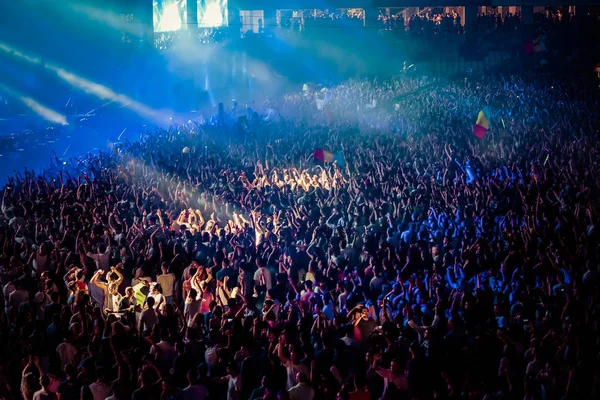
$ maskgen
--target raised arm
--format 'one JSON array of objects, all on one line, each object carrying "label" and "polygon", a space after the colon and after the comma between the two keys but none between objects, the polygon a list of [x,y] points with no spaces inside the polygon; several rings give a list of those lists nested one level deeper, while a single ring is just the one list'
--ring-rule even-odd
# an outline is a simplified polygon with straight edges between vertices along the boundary
[{"label": "raised arm", "polygon": [[100,280],[100,277],[104,274],[104,270],[97,270],[92,277],[90,281],[92,283],[100,288],[105,291],[107,291],[108,287],[106,283]]},{"label": "raised arm", "polygon": [[197,268],[197,269],[194,275],[190,280],[191,285],[193,289],[197,291],[198,294],[202,293],[201,286],[198,281],[199,281],[200,273],[200,268]]},{"label": "raised arm", "polygon": [[120,286],[123,281],[124,277],[122,273],[119,270],[119,266],[123,267],[122,266],[122,263],[120,263],[116,266],[118,267],[111,267],[111,271],[117,275],[118,276],[117,280],[116,280],[113,282],[117,287]]},{"label": "raised arm", "polygon": [[283,350],[285,340],[285,336],[284,335],[280,335],[279,339],[279,343],[277,349],[278,352],[277,353],[279,358],[282,363],[282,364],[286,364],[288,362],[288,358],[284,355]]}]

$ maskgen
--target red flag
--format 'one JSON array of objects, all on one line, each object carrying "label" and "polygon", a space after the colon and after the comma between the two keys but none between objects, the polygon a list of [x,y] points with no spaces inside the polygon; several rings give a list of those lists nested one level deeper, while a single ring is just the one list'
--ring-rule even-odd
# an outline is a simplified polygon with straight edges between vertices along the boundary
[{"label": "red flag", "polygon": [[473,131],[474,135],[482,140],[490,126],[489,119],[490,114],[488,108],[484,107],[478,114],[477,120],[475,126],[474,124]]},{"label": "red flag", "polygon": [[316,149],[313,154],[315,160],[322,162],[333,162],[334,158],[334,154],[326,150],[320,149]]},{"label": "red flag", "polygon": [[480,139],[483,139],[487,131],[488,130],[484,127],[480,125],[475,124],[473,128],[473,130],[474,136],[475,136]]}]

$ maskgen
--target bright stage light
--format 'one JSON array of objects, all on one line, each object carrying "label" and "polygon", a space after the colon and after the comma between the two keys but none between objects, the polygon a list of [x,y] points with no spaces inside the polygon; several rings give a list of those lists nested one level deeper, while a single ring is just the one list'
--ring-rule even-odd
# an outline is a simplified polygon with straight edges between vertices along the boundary
[{"label": "bright stage light", "polygon": [[198,14],[198,26],[205,28],[213,28],[227,26],[227,16],[228,0],[198,0],[197,6]]},{"label": "bright stage light", "polygon": [[220,7],[218,3],[212,3],[207,6],[201,26],[210,27],[219,27],[223,25],[223,16]]},{"label": "bright stage light", "polygon": [[164,12],[159,25],[159,31],[176,31],[181,29],[182,23],[179,12],[179,8],[177,4],[171,4],[164,7]]},{"label": "bright stage light", "polygon": [[154,1],[153,6],[153,24],[155,32],[164,32],[177,31],[186,28],[187,20],[187,0],[163,0],[159,1]]}]

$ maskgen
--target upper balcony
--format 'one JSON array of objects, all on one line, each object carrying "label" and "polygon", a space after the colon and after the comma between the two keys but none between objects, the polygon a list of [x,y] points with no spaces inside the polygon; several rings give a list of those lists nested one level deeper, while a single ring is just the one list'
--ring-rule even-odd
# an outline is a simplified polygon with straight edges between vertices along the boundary
[{"label": "upper balcony", "polygon": [[425,7],[448,6],[563,6],[567,5],[572,6],[589,6],[600,5],[600,0],[572,0],[568,1],[560,0],[287,0],[283,1],[269,0],[229,0],[229,7],[244,10],[252,10],[293,9],[324,9],[357,8],[370,9],[384,7]]}]

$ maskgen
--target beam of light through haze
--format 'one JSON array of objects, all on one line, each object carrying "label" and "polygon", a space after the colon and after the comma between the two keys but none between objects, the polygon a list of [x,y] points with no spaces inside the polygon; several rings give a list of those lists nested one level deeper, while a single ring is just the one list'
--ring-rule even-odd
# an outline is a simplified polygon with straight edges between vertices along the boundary
[{"label": "beam of light through haze", "polygon": [[31,110],[38,115],[49,122],[63,125],[67,125],[67,120],[65,116],[45,106],[36,100],[20,92],[19,91],[4,84],[0,83],[0,89],[5,92],[14,97],[24,104]]}]

